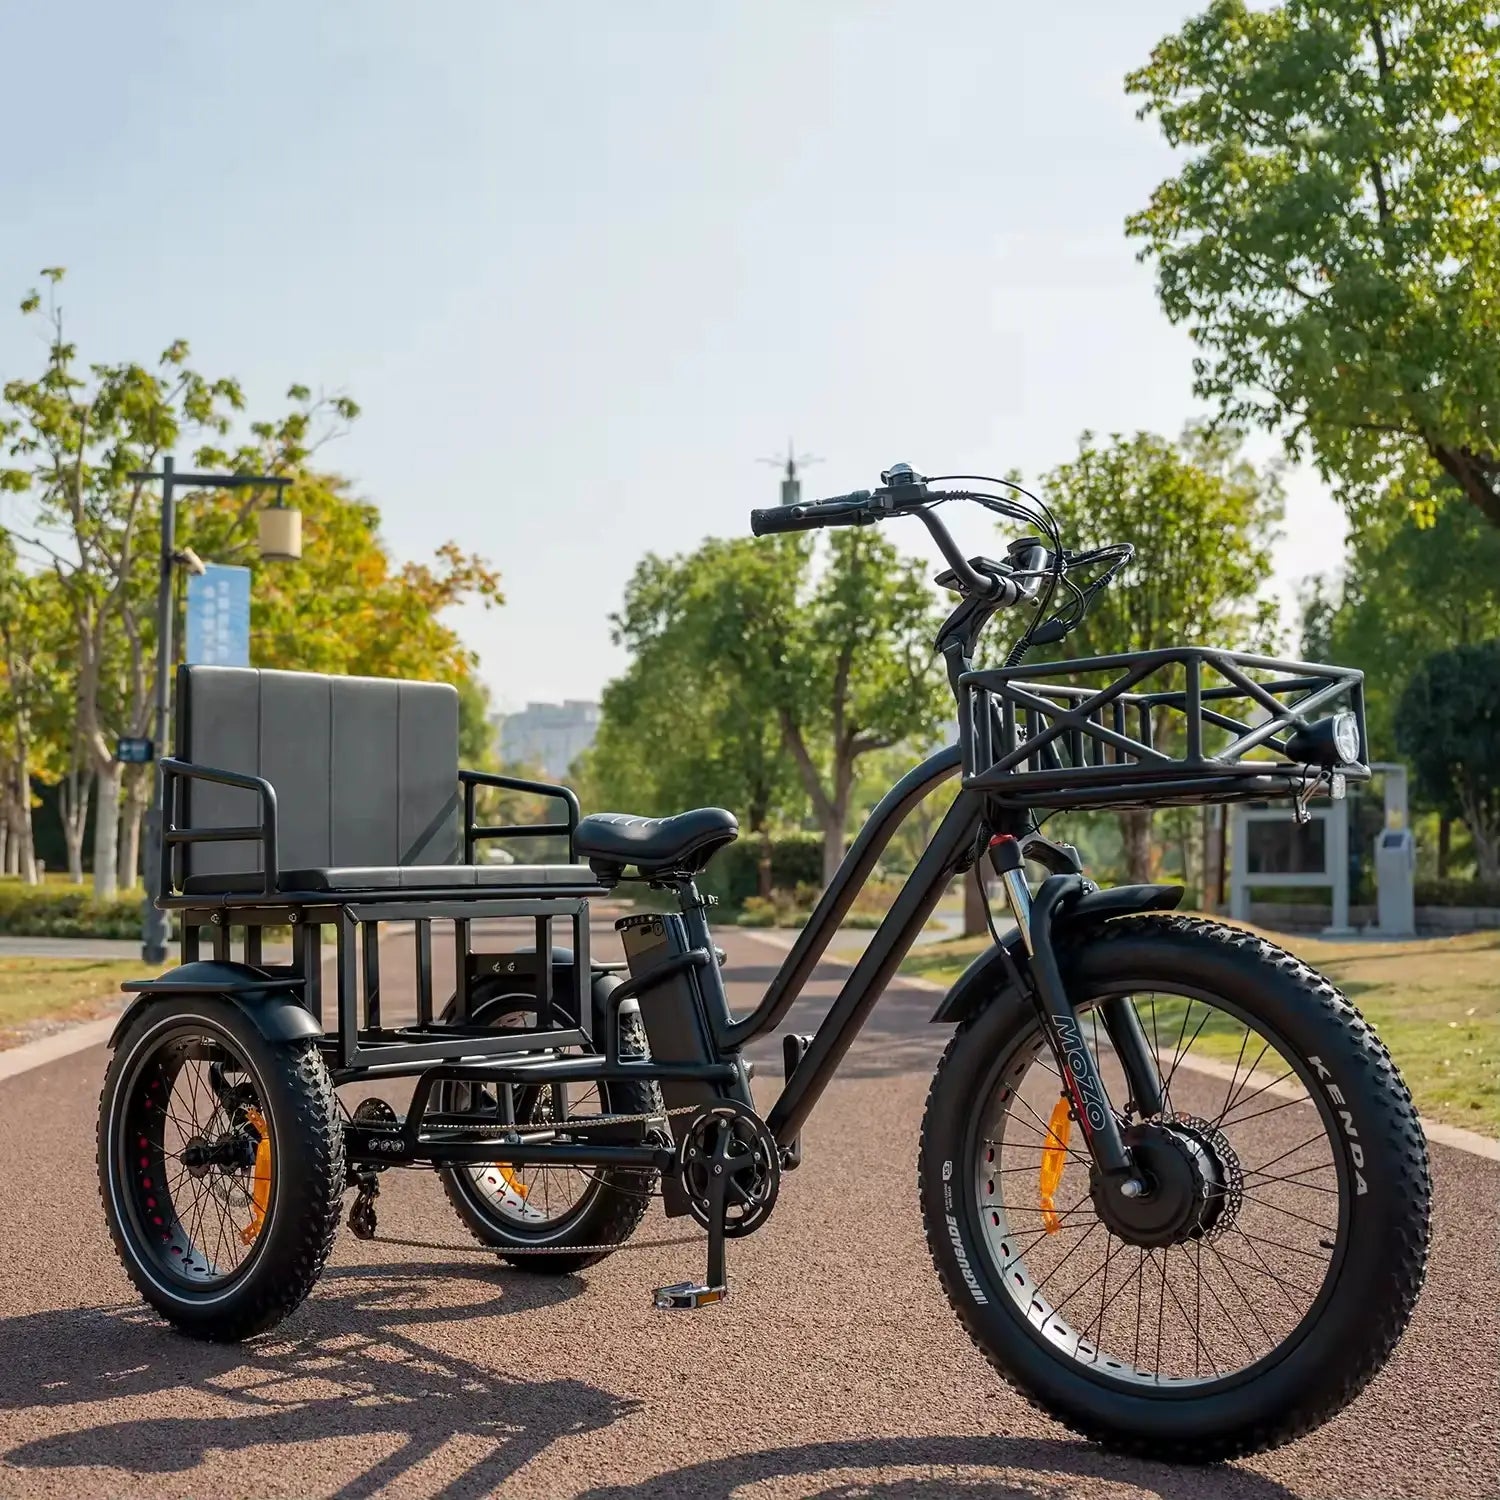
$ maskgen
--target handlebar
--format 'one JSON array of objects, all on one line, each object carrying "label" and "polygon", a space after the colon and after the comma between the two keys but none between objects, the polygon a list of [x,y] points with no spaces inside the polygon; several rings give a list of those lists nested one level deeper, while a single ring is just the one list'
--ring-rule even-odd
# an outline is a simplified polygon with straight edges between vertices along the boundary
[{"label": "handlebar", "polygon": [[751,529],[755,537],[836,526],[865,525],[899,514],[915,514],[921,519],[950,566],[957,585],[966,594],[1007,606],[1037,594],[1037,579],[1013,579],[1012,572],[1034,573],[1046,566],[1047,552],[1035,538],[1026,538],[1011,547],[1011,563],[977,566],[966,559],[934,512],[934,503],[945,498],[963,498],[968,492],[929,492],[925,479],[906,465],[897,465],[882,474],[883,485],[877,490],[863,490],[794,505],[751,510]]}]

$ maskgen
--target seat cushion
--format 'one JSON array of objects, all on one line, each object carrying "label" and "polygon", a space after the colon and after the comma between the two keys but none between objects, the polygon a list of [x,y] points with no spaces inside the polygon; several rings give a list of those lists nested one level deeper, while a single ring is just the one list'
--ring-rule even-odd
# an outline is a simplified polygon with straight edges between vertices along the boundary
[{"label": "seat cushion", "polygon": [[[278,809],[278,858],[283,871],[441,865],[463,858],[462,800],[459,782],[457,690],[445,684],[194,665],[179,668],[177,683],[177,756],[195,764],[263,777],[275,787]],[[261,804],[253,791],[190,778],[180,783],[179,827],[203,829],[259,823]],[[182,845],[179,855],[183,877],[217,877],[198,891],[229,890],[224,878],[255,873],[261,862],[258,842],[203,842]]]},{"label": "seat cushion", "polygon": [[[492,865],[454,865],[359,867],[322,867],[281,871],[278,883],[279,892],[318,892],[341,893],[406,890],[519,889],[598,887],[597,877],[587,865]],[[192,875],[183,882],[185,895],[253,894],[262,891],[262,877],[255,873]]]},{"label": "seat cushion", "polygon": [[588,859],[593,866],[613,869],[632,864],[644,874],[694,873],[702,869],[715,851],[737,838],[738,824],[734,814],[722,808],[700,808],[662,819],[612,813],[593,814],[580,820],[574,835],[575,855]]}]

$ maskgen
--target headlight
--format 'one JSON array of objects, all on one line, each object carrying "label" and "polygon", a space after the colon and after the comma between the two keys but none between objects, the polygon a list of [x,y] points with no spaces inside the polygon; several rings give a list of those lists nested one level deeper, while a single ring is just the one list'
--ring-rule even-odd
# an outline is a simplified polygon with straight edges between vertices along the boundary
[{"label": "headlight", "polygon": [[1341,765],[1359,764],[1360,734],[1357,716],[1349,710],[1341,711],[1297,730],[1288,737],[1287,752],[1289,759],[1296,762],[1330,768]]},{"label": "headlight", "polygon": [[1360,749],[1360,737],[1357,716],[1351,711],[1343,710],[1334,715],[1332,720],[1334,745],[1341,764],[1354,764],[1358,762]]}]

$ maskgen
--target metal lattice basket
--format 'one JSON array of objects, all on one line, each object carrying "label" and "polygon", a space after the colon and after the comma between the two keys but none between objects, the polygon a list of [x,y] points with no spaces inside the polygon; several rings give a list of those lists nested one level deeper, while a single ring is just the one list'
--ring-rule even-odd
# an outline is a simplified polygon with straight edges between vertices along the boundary
[{"label": "metal lattice basket", "polygon": [[[1338,790],[1334,779],[1367,780],[1369,776],[1362,671],[1192,645],[1045,664],[969,671],[959,679],[963,785],[1007,806],[1065,809],[1115,809],[1305,797],[1321,788]],[[1306,753],[1310,736],[1339,716],[1353,721],[1358,733],[1358,754],[1315,760]]]}]

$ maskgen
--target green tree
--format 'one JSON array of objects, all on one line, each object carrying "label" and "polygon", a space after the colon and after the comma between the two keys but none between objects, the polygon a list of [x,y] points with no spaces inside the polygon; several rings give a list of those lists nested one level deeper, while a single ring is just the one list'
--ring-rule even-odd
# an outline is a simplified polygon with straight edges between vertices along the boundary
[{"label": "green tree", "polygon": [[151,368],[131,362],[82,366],[75,347],[66,339],[62,310],[54,296],[64,272],[54,267],[43,273],[50,286],[48,299],[33,291],[20,304],[23,314],[44,320],[47,340],[46,364],[39,378],[6,382],[0,411],[0,451],[14,462],[0,471],[0,486],[32,497],[40,524],[30,542],[44,553],[64,592],[76,654],[76,739],[96,788],[94,879],[96,895],[112,896],[117,886],[122,768],[114,758],[114,737],[141,724],[150,698],[149,612],[140,608],[150,564],[147,486],[130,478],[131,472],[148,469],[187,432],[221,433],[243,400],[233,380],[209,380],[188,366],[188,345],[174,341]]},{"label": "green tree", "polygon": [[1343,662],[1363,668],[1370,743],[1377,759],[1394,755],[1396,710],[1402,691],[1425,659],[1441,649],[1500,637],[1500,533],[1457,497],[1449,496],[1435,506],[1432,526],[1417,526],[1401,500],[1392,496],[1349,538],[1341,577],[1320,579],[1304,605],[1303,646],[1310,658]]},{"label": "green tree", "polygon": [[1444,475],[1489,522],[1500,526],[1500,370],[1493,315],[1500,279],[1500,20],[1492,6],[1462,0],[1300,0],[1256,8],[1241,0],[1218,0],[1159,45],[1125,85],[1188,161],[1126,225],[1157,264],[1159,297],[1171,320],[1185,323],[1202,352],[1195,362],[1195,388],[1232,420],[1282,430],[1291,451],[1308,453],[1354,511],[1392,485],[1419,503]]},{"label": "green tree", "polygon": [[[825,883],[843,855],[858,763],[870,752],[935,734],[945,709],[932,656],[936,606],[917,563],[901,560],[888,540],[867,527],[832,533],[821,552],[808,537],[708,542],[694,553],[671,560],[649,557],[638,567],[615,623],[616,639],[632,653],[631,669],[605,695],[594,774],[607,784],[610,748],[629,745],[636,764],[668,764],[683,771],[680,790],[715,782],[748,813],[751,828],[761,832],[789,799],[788,769],[824,839]],[[657,783],[663,796],[671,787],[664,775]],[[637,705],[637,692],[655,711]]]},{"label": "green tree", "polygon": [[1481,881],[1500,880],[1500,639],[1457,647],[1432,655],[1417,671],[1401,697],[1396,728],[1397,744],[1412,765],[1419,793],[1439,807],[1456,811],[1470,831]]},{"label": "green tree", "polygon": [[[1089,656],[1192,643],[1237,648],[1266,646],[1274,629],[1275,605],[1259,595],[1271,574],[1270,543],[1282,514],[1282,493],[1276,470],[1258,470],[1237,455],[1237,434],[1189,429],[1178,444],[1146,432],[1099,442],[1087,431],[1080,438],[1078,455],[1043,477],[1038,487],[1058,521],[1066,545],[1081,548],[1128,541],[1137,547],[1133,565],[1098,596],[1084,622],[1055,653]],[[1125,861],[1131,881],[1150,878],[1152,815],[1148,810],[1121,813]]]}]

